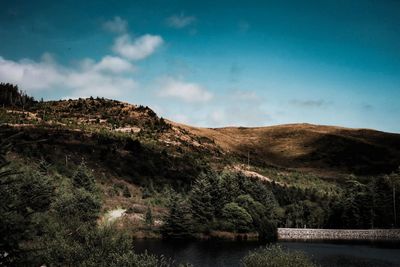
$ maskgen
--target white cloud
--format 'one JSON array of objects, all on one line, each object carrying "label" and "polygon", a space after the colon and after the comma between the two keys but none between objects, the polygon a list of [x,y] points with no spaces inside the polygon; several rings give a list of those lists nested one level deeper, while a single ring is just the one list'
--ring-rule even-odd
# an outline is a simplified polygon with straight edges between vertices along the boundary
[{"label": "white cloud", "polygon": [[[58,64],[46,54],[41,61],[34,61],[25,59],[18,61],[8,60],[0,57],[0,81],[18,84],[20,88],[30,93],[37,91],[56,90],[66,90],[71,97],[77,97],[98,96],[114,98],[118,97],[124,92],[133,90],[137,87],[137,83],[131,78],[123,75],[125,71],[131,67],[118,60],[114,57],[106,56],[100,62],[96,63],[89,59],[82,61],[79,68],[75,68],[62,66]],[[118,74],[117,70],[121,70]]]},{"label": "white cloud", "polygon": [[182,81],[181,79],[177,79],[170,77],[166,77],[161,79],[160,78],[160,82],[161,90],[157,93],[161,97],[165,97],[176,98],[185,102],[191,103],[200,102],[206,102],[212,99],[213,95],[199,84]]},{"label": "white cloud", "polygon": [[27,59],[23,59],[18,62],[4,59],[5,58],[0,57],[0,80],[4,82],[8,82],[15,83],[25,90],[30,91],[45,89],[49,89],[50,88],[59,81],[64,79],[63,70],[59,68],[51,62],[44,60],[37,62]]},{"label": "white cloud", "polygon": [[[121,34],[115,41],[113,50],[122,56],[110,55],[106,55],[97,61],[90,58],[85,58],[72,66],[61,65],[48,53],[44,53],[40,60],[21,59],[17,61],[6,59],[0,56],[0,81],[16,84],[23,90],[30,94],[36,93],[39,91],[59,91],[60,93],[52,94],[64,98],[67,96],[72,98],[94,96],[113,98],[129,95],[132,90],[136,89],[138,84],[131,74],[135,71],[135,66],[128,60],[136,60],[143,59],[149,56],[163,43],[163,39],[159,36],[146,34],[137,38],[132,41],[128,34]],[[104,29],[114,32],[123,33],[127,31],[127,22],[118,17],[114,19],[103,24]]]},{"label": "white cloud", "polygon": [[123,33],[127,31],[128,24],[127,21],[126,21],[122,19],[118,16],[117,16],[112,19],[114,20],[107,21],[103,23],[103,29],[104,29],[110,32],[119,33]]},{"label": "white cloud", "polygon": [[162,45],[163,41],[162,37],[155,35],[146,34],[137,38],[133,41],[130,36],[125,34],[118,37],[115,42],[113,46],[113,51],[126,58],[132,60],[138,60],[143,59],[149,56],[154,53],[157,48]]},{"label": "white cloud", "polygon": [[186,16],[183,14],[179,14],[181,15],[173,15],[167,18],[166,21],[167,25],[170,27],[178,29],[184,28],[192,24],[196,21],[196,17],[192,16]]},{"label": "white cloud", "polygon": [[111,56],[104,56],[101,61],[93,66],[94,69],[99,71],[103,71],[117,73],[127,72],[131,72],[135,71],[135,67],[128,61],[119,57]]}]

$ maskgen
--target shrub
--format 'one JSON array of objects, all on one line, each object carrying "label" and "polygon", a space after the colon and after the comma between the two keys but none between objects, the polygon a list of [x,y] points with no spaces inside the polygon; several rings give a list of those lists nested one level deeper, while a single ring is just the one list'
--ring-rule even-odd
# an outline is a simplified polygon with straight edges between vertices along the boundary
[{"label": "shrub", "polygon": [[259,249],[249,253],[242,261],[243,265],[246,267],[317,267],[305,254],[297,251],[287,251],[283,250],[280,246],[276,245],[271,245],[264,248]]}]

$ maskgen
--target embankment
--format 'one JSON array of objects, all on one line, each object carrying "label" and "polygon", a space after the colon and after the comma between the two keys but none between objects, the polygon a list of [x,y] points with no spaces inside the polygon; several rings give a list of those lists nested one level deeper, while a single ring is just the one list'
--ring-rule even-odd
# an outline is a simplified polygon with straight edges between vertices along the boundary
[{"label": "embankment", "polygon": [[324,229],[290,228],[278,228],[278,240],[360,240],[383,241],[400,241],[400,229],[367,229],[363,230],[355,229]]}]

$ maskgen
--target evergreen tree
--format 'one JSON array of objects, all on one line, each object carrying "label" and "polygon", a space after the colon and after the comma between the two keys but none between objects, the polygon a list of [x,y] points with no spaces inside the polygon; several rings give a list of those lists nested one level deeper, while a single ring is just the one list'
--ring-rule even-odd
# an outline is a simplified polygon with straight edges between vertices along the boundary
[{"label": "evergreen tree", "polygon": [[161,229],[162,234],[164,238],[190,238],[192,235],[192,220],[189,208],[186,201],[185,201],[178,195],[173,195],[170,203],[169,212],[164,221],[164,223]]},{"label": "evergreen tree", "polygon": [[24,263],[27,258],[27,248],[22,246],[24,243],[37,241],[38,237],[38,232],[42,230],[38,222],[37,218],[44,214],[49,208],[54,196],[54,186],[52,180],[38,172],[34,172],[26,170],[19,172],[9,167],[9,163],[4,156],[10,147],[11,138],[5,138],[0,143],[0,237],[0,266],[15,266],[20,264],[24,265]]},{"label": "evergreen tree", "polygon": [[95,183],[95,179],[90,171],[86,166],[86,165],[83,161],[78,167],[74,174],[72,178],[73,185],[77,188],[82,188],[90,192],[94,192],[96,190]]},{"label": "evergreen tree", "polygon": [[190,193],[190,199],[189,197],[193,219],[195,221],[197,230],[201,232],[208,230],[214,218],[214,210],[213,201],[212,197],[210,193],[212,188],[210,183],[205,175],[201,175],[195,182],[193,187]]}]

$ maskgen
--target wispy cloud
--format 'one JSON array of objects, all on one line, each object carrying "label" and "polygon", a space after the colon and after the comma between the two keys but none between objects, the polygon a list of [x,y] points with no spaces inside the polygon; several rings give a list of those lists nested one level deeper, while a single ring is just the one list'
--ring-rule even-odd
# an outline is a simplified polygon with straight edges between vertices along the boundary
[{"label": "wispy cloud", "polygon": [[166,22],[168,26],[173,28],[180,29],[184,28],[192,24],[197,20],[195,16],[186,16],[182,13],[183,14],[176,15],[176,14],[171,16],[166,19]]},{"label": "wispy cloud", "polygon": [[171,77],[164,77],[159,80],[159,85],[161,88],[158,92],[158,96],[163,97],[174,98],[189,103],[206,102],[212,99],[213,95],[207,90],[199,84],[183,81],[182,79],[178,79]]},{"label": "wispy cloud", "polygon": [[145,58],[149,56],[155,52],[157,48],[161,46],[164,42],[162,37],[157,35],[153,35],[147,34],[141,36],[133,40],[131,38],[128,34],[125,34],[120,36],[116,39],[112,49],[116,53],[128,59],[133,60],[140,60]]},{"label": "wispy cloud", "polygon": [[117,33],[123,33],[127,31],[128,25],[127,21],[123,19],[118,16],[117,16],[110,20],[103,23],[103,29],[110,32]]}]

